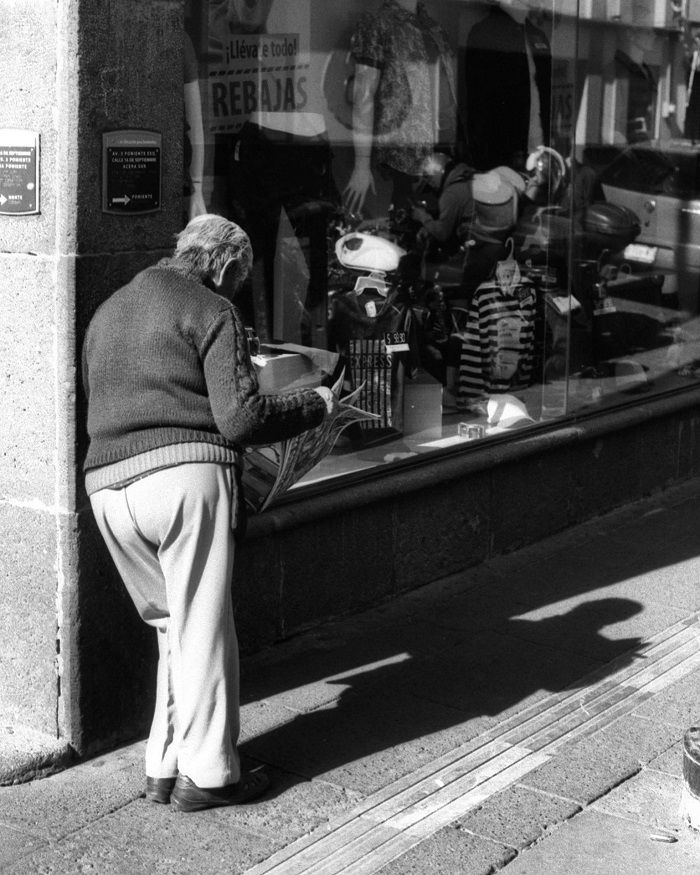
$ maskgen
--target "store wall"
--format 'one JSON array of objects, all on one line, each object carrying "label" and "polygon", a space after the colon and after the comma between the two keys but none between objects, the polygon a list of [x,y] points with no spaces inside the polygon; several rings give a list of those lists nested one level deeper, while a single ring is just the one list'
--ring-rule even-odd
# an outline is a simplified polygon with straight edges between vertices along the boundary
[{"label": "store wall", "polygon": [[[78,373],[79,351],[86,324],[99,303],[138,270],[166,253],[181,222],[182,148],[181,44],[184,0],[0,0],[0,126],[35,130],[41,139],[39,215],[0,217],[0,269],[4,278],[0,325],[2,403],[0,433],[0,731],[22,726],[66,741],[83,755],[140,735],[149,722],[155,656],[149,631],[137,618],[97,532],[82,484],[80,465],[86,447],[84,402]],[[671,400],[653,400],[548,434],[527,434],[481,450],[383,471],[383,475],[354,486],[330,485],[328,490],[254,518],[238,557],[234,594],[243,651],[251,651],[332,616],[354,610],[465,568],[700,473],[698,391]],[[162,134],[163,210],[147,215],[113,215],[102,212],[102,134],[132,127]]]},{"label": "store wall", "polygon": [[[0,729],[17,739],[33,732],[64,740],[83,752],[134,731],[147,719],[133,710],[150,686],[151,644],[122,591],[95,530],[82,482],[80,463],[85,451],[84,408],[77,366],[84,328],[97,305],[119,284],[168,250],[180,222],[182,131],[181,60],[182,0],[65,0],[0,0],[0,141],[4,129],[28,129],[40,135],[39,214],[0,216],[0,270],[3,280],[0,332],[2,407],[0,415]],[[163,136],[163,210],[143,217],[106,215],[102,211],[101,148],[102,132],[125,128],[157,129]]]},{"label": "store wall", "polygon": [[1,405],[0,418],[0,707],[4,731],[20,723],[55,736],[58,731],[56,714],[58,694],[56,602],[64,583],[64,559],[73,536],[71,435],[74,419],[69,398],[74,391],[70,342],[72,261],[64,243],[70,236],[71,221],[62,198],[67,180],[66,156],[60,147],[62,121],[58,113],[67,106],[69,70],[58,64],[58,32],[67,47],[74,41],[74,18],[67,15],[59,24],[56,4],[49,0],[0,2],[0,82],[0,128],[30,129],[41,134],[41,214],[22,217],[0,215],[0,272],[3,278],[0,314]]},{"label": "store wall", "polygon": [[527,546],[565,529],[700,475],[700,389],[681,396],[646,401],[548,433],[524,435],[469,453],[458,453],[411,467],[389,469],[384,477],[275,508],[252,520],[249,534],[238,557],[234,589],[236,619],[243,650],[256,649],[329,618],[377,603],[424,584],[477,566],[496,556]]},{"label": "store wall", "polygon": [[[81,0],[79,26],[79,109],[77,114],[76,233],[76,337],[79,350],[87,323],[97,307],[112,291],[171,250],[176,232],[182,227],[182,146],[183,128],[182,73],[183,0]],[[95,526],[78,467],[76,471],[76,511],[80,538],[77,548],[77,594],[72,617],[73,649],[76,659],[71,671],[78,684],[71,737],[78,750],[85,751],[147,725],[150,716],[134,704],[149,699],[152,684],[153,642],[132,608]],[[126,129],[154,131],[162,135],[162,209],[152,213],[115,215],[102,211],[102,135],[106,132]],[[86,451],[85,409],[80,383],[76,386],[77,418],[77,467]]]}]

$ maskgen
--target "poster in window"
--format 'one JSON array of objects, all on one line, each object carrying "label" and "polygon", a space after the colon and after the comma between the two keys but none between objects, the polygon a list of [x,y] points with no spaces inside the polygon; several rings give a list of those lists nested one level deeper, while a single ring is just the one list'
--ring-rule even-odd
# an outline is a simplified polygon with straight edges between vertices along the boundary
[{"label": "poster in window", "polygon": [[282,0],[258,0],[252,3],[243,0],[213,0],[209,8],[209,74],[207,80],[207,93],[209,128],[212,133],[237,133],[251,116],[263,121],[266,115],[281,113],[286,114],[305,111],[309,103],[309,80],[310,62],[308,42],[310,12],[308,0],[289,3]]}]

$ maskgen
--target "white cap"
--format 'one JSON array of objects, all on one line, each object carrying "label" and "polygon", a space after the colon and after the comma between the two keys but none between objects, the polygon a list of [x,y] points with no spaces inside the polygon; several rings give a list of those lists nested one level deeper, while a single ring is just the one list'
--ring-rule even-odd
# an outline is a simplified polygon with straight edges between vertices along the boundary
[{"label": "white cap", "polygon": [[486,204],[501,204],[506,203],[514,197],[514,188],[512,184],[504,179],[498,172],[492,171],[485,173],[475,173],[472,179],[472,191],[473,195],[476,200]]}]

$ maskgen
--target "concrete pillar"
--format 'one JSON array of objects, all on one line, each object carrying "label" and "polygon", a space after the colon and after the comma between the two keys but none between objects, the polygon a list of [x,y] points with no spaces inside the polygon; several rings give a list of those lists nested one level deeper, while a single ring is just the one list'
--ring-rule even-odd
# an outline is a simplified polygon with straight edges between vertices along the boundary
[{"label": "concrete pillar", "polygon": [[[0,148],[3,128],[31,129],[40,136],[40,212],[35,215],[0,215],[0,273],[3,278],[0,311],[0,604],[0,781],[9,776],[25,749],[40,769],[46,759],[66,751],[90,752],[139,731],[148,721],[151,645],[113,573],[93,524],[79,469],[85,449],[84,407],[79,376],[79,352],[85,326],[98,304],[128,277],[169,250],[181,222],[182,168],[182,0],[0,0]],[[104,131],[143,128],[162,133],[162,209],[139,217],[102,213],[101,146]]]}]

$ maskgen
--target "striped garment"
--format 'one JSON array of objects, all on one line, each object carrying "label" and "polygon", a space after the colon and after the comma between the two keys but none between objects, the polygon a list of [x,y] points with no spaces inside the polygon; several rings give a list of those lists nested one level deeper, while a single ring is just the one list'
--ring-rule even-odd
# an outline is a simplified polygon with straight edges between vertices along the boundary
[{"label": "striped garment", "polygon": [[476,290],[470,308],[460,356],[459,393],[462,398],[476,398],[493,393],[509,392],[526,387],[531,383],[535,338],[536,292],[530,280],[522,279],[506,294],[497,282],[491,281],[481,284]]}]

